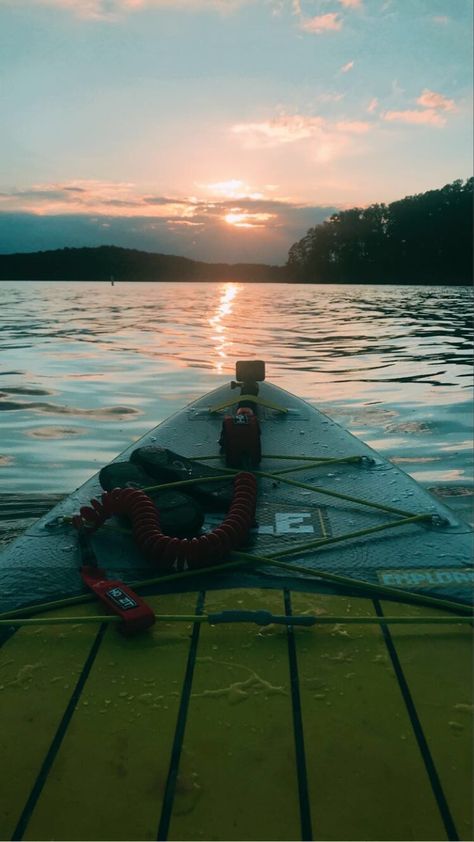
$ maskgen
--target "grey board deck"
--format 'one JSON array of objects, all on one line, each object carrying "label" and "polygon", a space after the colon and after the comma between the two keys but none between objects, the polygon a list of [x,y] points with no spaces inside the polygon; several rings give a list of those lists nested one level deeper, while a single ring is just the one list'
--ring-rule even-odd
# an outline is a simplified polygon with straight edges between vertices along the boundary
[{"label": "grey board deck", "polygon": [[[260,386],[260,397],[289,409],[285,415],[269,408],[258,408],[264,454],[334,458],[353,456],[367,457],[360,463],[311,466],[289,477],[339,493],[362,498],[416,514],[428,513],[435,516],[435,522],[412,524],[345,541],[314,551],[291,557],[294,563],[313,569],[321,569],[341,575],[468,604],[472,602],[473,550],[472,528],[400,470],[314,407],[267,381]],[[30,604],[84,592],[79,575],[80,558],[76,531],[68,525],[56,525],[57,518],[72,515],[101,492],[97,474],[56,506],[15,541],[0,555],[0,611],[8,611]],[[259,481],[257,516],[258,529],[253,533],[249,550],[262,556],[308,540],[350,533],[395,521],[399,516],[262,477]],[[157,443],[185,456],[196,457],[219,453],[218,441],[224,412],[211,413],[208,408],[237,396],[228,384],[205,395],[159,425],[117,457],[117,461],[126,460],[137,446]],[[332,588],[314,577],[261,565],[226,573],[222,570],[154,589],[159,591],[245,587],[290,587],[294,590],[323,591]],[[108,574],[131,582],[154,575],[153,568],[140,556],[130,536],[102,528],[94,536],[94,550]],[[288,467],[289,463],[265,457],[260,469],[271,472]],[[216,520],[208,519],[207,528],[213,528]]]}]

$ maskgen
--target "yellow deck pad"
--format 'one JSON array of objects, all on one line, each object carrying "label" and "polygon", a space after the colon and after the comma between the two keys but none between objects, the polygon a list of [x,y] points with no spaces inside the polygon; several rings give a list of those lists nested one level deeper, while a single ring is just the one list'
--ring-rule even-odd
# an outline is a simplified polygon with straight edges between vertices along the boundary
[{"label": "yellow deck pad", "polygon": [[[460,839],[471,840],[473,832],[474,799],[473,792],[473,711],[474,669],[472,628],[468,625],[440,626],[428,625],[424,626],[391,626],[390,632],[438,774],[454,824]],[[382,603],[384,614],[432,616],[434,612],[425,608],[416,608]]]},{"label": "yellow deck pad", "polygon": [[[168,770],[177,713],[190,642],[190,624],[156,624],[147,634],[125,639],[114,626],[108,628],[75,712],[25,834],[24,839],[98,840],[103,839],[155,839]],[[147,600],[156,611],[194,613],[196,594]]]},{"label": "yellow deck pad", "polygon": [[[471,628],[467,626],[395,626],[334,624],[306,627],[236,623],[218,625],[160,622],[147,632],[128,640],[113,625],[83,624],[21,628],[0,648],[0,748],[4,772],[0,798],[0,837],[45,840],[261,839],[442,840],[457,833],[462,840],[472,838],[472,689]],[[281,615],[291,608],[293,613],[321,616],[433,615],[433,610],[369,600],[255,589],[206,592],[203,610],[207,613],[232,609],[265,610]],[[148,598],[157,614],[195,614],[197,593]],[[63,610],[69,616],[97,614],[97,604]]]},{"label": "yellow deck pad", "polygon": [[[313,838],[327,840],[437,840],[446,838],[445,831],[383,636],[379,626],[339,624],[300,629],[295,632],[297,651]],[[373,601],[292,593],[292,612],[327,615],[374,615]],[[392,614],[398,614],[398,606],[391,605]],[[411,633],[418,634],[415,626]]]},{"label": "yellow deck pad", "polygon": [[[245,839],[293,840],[300,837],[300,827],[286,628],[279,626],[260,627],[241,623],[201,627],[194,679],[181,760],[178,791],[170,824],[169,838],[177,840],[208,839],[240,840]],[[205,611],[218,611],[232,608],[265,609],[281,615],[285,613],[282,592],[263,590],[206,592]]]},{"label": "yellow deck pad", "polygon": [[[2,784],[0,790],[0,839],[11,839],[26,803],[74,690],[99,629],[97,624],[21,628],[0,648],[0,755],[2,766]],[[81,614],[96,614],[95,608],[81,607]],[[59,616],[76,611],[50,612],[48,616]]]}]

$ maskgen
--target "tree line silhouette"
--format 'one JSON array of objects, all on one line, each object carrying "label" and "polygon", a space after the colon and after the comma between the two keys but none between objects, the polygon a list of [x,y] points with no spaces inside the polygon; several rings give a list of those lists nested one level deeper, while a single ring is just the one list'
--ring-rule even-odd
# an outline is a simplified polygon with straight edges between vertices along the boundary
[{"label": "tree line silhouette", "polygon": [[305,236],[291,247],[286,268],[294,281],[314,283],[398,283],[466,284],[472,282],[473,177],[465,181],[457,180],[439,189],[408,197],[388,204],[373,204],[366,208],[355,208],[334,213],[329,220],[310,229]]}]

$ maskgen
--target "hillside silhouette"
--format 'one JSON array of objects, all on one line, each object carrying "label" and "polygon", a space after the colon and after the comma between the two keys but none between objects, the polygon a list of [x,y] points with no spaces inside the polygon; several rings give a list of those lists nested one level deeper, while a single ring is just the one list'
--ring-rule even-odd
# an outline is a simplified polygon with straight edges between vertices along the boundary
[{"label": "hillside silhouette", "polygon": [[156,282],[218,281],[277,282],[286,277],[286,268],[259,264],[241,264],[207,263],[176,256],[111,246],[67,248],[29,253],[19,253],[0,256],[0,280],[96,281],[117,281]]}]

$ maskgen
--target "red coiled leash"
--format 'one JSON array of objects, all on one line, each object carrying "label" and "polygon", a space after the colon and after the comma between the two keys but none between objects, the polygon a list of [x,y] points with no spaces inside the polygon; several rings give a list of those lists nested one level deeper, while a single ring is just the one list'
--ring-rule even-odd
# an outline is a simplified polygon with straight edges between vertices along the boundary
[{"label": "red coiled leash", "polygon": [[235,476],[233,500],[226,516],[220,526],[210,532],[197,537],[181,539],[165,535],[161,531],[158,511],[150,497],[144,491],[137,489],[118,489],[102,494],[101,501],[93,499],[90,506],[81,507],[80,514],[73,517],[72,522],[77,529],[86,528],[92,530],[99,528],[112,515],[127,515],[132,523],[134,537],[140,550],[162,571],[194,569],[220,563],[228,553],[244,542],[253,523],[255,515],[257,486],[254,475],[243,471]]}]

